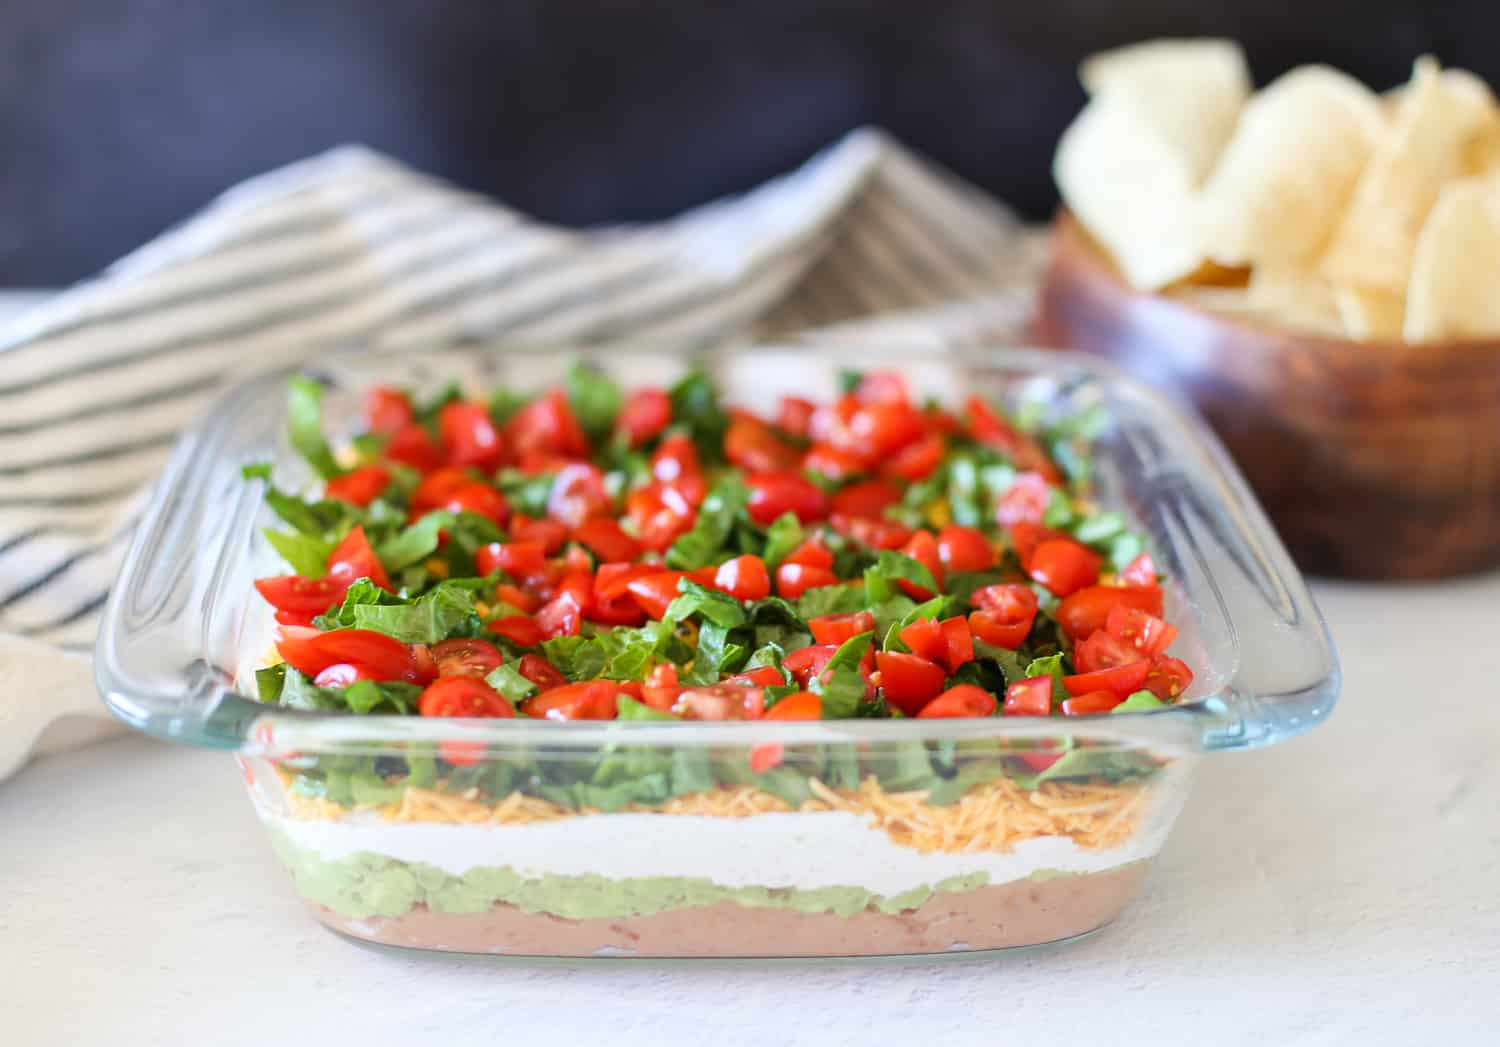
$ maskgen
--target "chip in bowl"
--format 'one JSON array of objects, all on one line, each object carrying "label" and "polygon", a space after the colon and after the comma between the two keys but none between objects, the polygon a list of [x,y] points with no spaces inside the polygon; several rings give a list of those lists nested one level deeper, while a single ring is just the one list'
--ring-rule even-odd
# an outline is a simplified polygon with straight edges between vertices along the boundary
[{"label": "chip in bowl", "polygon": [[1413,256],[1404,327],[1405,341],[1418,342],[1493,336],[1500,330],[1500,198],[1500,175],[1455,180],[1443,188],[1423,227]]}]

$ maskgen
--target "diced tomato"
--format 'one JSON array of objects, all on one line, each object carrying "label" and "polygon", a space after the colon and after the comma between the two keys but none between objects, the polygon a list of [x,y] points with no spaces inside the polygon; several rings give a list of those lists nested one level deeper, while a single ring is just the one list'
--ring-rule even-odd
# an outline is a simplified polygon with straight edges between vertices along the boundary
[{"label": "diced tomato", "polygon": [[482,678],[503,664],[503,656],[493,645],[483,640],[468,638],[456,638],[442,641],[432,646],[430,653],[436,663],[438,676],[470,676]]},{"label": "diced tomato", "polygon": [[789,721],[808,721],[822,719],[821,696],[808,691],[799,691],[785,696],[775,703],[762,717],[766,720]]},{"label": "diced tomato", "polygon": [[776,570],[777,593],[787,599],[796,599],[809,589],[838,584],[839,580],[832,570],[793,563],[784,563]]},{"label": "diced tomato", "polygon": [[398,389],[386,386],[376,386],[369,391],[364,400],[364,414],[369,430],[374,433],[385,434],[394,434],[411,424],[415,417],[412,405],[406,394]]},{"label": "diced tomato", "polygon": [[1009,530],[1011,543],[1024,569],[1028,565],[1030,558],[1038,545],[1047,540],[1054,539],[1069,539],[1067,533],[1047,528],[1039,524],[1022,522],[1015,525]]},{"label": "diced tomato", "polygon": [[827,437],[834,445],[859,455],[870,465],[880,464],[894,457],[897,452],[923,435],[924,426],[921,414],[908,403],[892,401],[857,403],[851,412],[842,403],[835,406],[835,415],[839,420]]},{"label": "diced tomato", "polygon": [[1008,685],[1002,711],[1007,715],[1048,716],[1051,712],[1053,681],[1051,675],[1027,678]]},{"label": "diced tomato", "polygon": [[[628,590],[628,580],[656,572],[655,565],[604,565],[604,567],[625,567],[628,575],[623,579],[616,579],[608,583],[615,591],[614,595],[606,596],[599,590],[597,577],[594,599],[585,616],[591,621],[602,624],[616,626],[640,626],[646,621],[646,614]],[[602,567],[599,578],[604,578]]]},{"label": "diced tomato", "polygon": [[709,686],[683,689],[672,706],[672,712],[685,720],[715,721],[760,719],[764,711],[764,693],[761,688],[723,683]]},{"label": "diced tomato", "polygon": [[934,662],[916,655],[890,651],[881,651],[875,656],[880,676],[880,688],[888,703],[910,716],[916,716],[925,704],[942,692],[945,676],[943,668]]},{"label": "diced tomato", "polygon": [[362,525],[357,525],[330,553],[327,564],[330,575],[345,576],[352,580],[368,578],[377,585],[388,590],[392,588],[389,578],[375,551],[368,541]]},{"label": "diced tomato", "polygon": [[625,562],[607,562],[600,565],[594,577],[593,586],[595,600],[611,600],[623,597],[629,599],[628,585],[631,580],[660,572],[660,566],[653,564],[636,564]]},{"label": "diced tomato", "polygon": [[484,405],[476,403],[452,402],[443,406],[438,412],[438,430],[448,461],[458,466],[472,466],[487,472],[496,468],[504,458],[504,447],[498,430]]},{"label": "diced tomato", "polygon": [[799,438],[807,438],[811,420],[817,406],[811,401],[795,396],[782,397],[776,425],[789,435]]},{"label": "diced tomato", "polygon": [[1159,587],[1109,586],[1088,586],[1071,593],[1062,600],[1056,611],[1056,617],[1065,634],[1075,642],[1106,627],[1110,611],[1117,606],[1132,608],[1160,617],[1163,610],[1162,592]]},{"label": "diced tomato", "polygon": [[304,626],[311,626],[316,615],[311,613],[281,610],[276,610],[273,617],[277,623],[285,625]]},{"label": "diced tomato", "polygon": [[1098,691],[1107,691],[1122,700],[1143,687],[1152,664],[1143,658],[1141,660],[1098,670],[1064,677],[1063,683],[1070,695],[1079,696]]},{"label": "diced tomato", "polygon": [[804,541],[783,560],[783,564],[797,564],[805,566],[831,569],[835,561],[833,553],[825,546],[821,540],[815,537]]},{"label": "diced tomato", "polygon": [[644,387],[633,393],[625,402],[615,423],[615,430],[624,436],[630,448],[638,447],[661,433],[670,423],[672,415],[671,399],[666,392],[658,388]]},{"label": "diced tomato", "polygon": [[883,471],[911,482],[926,480],[942,461],[946,448],[945,440],[938,434],[928,434],[907,445],[898,452],[883,465]]},{"label": "diced tomato", "polygon": [[1036,472],[1022,472],[1016,476],[1011,485],[999,500],[996,511],[997,522],[1004,527],[1013,528],[1020,523],[1042,524],[1051,496],[1051,488],[1043,476]]},{"label": "diced tomato", "polygon": [[543,601],[535,595],[507,583],[498,583],[493,590],[495,600],[510,606],[526,614],[530,614],[539,608]]},{"label": "diced tomato", "polygon": [[452,491],[441,508],[456,514],[466,512],[487,518],[503,529],[510,515],[510,508],[505,496],[498,490],[482,482],[469,482]]},{"label": "diced tomato", "polygon": [[821,674],[838,647],[832,644],[814,644],[789,652],[783,659],[783,668],[802,686],[806,686],[812,679]]},{"label": "diced tomato", "polygon": [[295,575],[268,577],[255,580],[254,585],[266,601],[278,610],[309,618],[321,614],[342,601],[354,579],[352,575],[343,574],[316,579]]},{"label": "diced tomato", "polygon": [[1145,656],[1154,657],[1164,653],[1177,636],[1177,629],[1154,615],[1136,608],[1117,603],[1110,610],[1106,618],[1105,631],[1133,647]]},{"label": "diced tomato", "polygon": [[886,508],[899,502],[902,496],[902,490],[887,480],[871,480],[846,486],[834,494],[830,503],[831,511],[841,515],[873,519],[882,519]]},{"label": "diced tomato", "polygon": [[413,681],[424,685],[438,678],[438,670],[436,662],[432,655],[429,645],[423,644],[411,644],[409,648],[415,667]]},{"label": "diced tomato", "polygon": [[639,557],[642,551],[640,544],[633,538],[624,532],[614,519],[606,517],[595,517],[584,522],[574,530],[573,537],[593,552],[600,560],[613,562],[632,561]]},{"label": "diced tomato", "polygon": [[867,611],[858,611],[849,613],[831,614],[808,619],[808,625],[816,644],[836,646],[857,635],[874,630],[875,622],[873,614]]},{"label": "diced tomato", "polygon": [[540,541],[529,540],[504,543],[490,543],[475,550],[476,569],[486,576],[501,570],[514,579],[523,580],[539,578],[546,573],[546,548]]},{"label": "diced tomato", "polygon": [[618,686],[612,681],[596,680],[571,684],[544,691],[525,700],[522,704],[522,712],[531,717],[565,721],[576,720],[611,720],[617,716]]},{"label": "diced tomato", "polygon": [[651,457],[652,475],[659,481],[669,483],[691,474],[701,473],[701,464],[696,445],[690,437],[680,433],[665,437]]},{"label": "diced tomato", "polygon": [[526,615],[514,615],[487,622],[487,629],[509,640],[518,646],[525,647],[536,646],[548,637],[534,618]]},{"label": "diced tomato", "polygon": [[866,471],[866,465],[862,457],[827,443],[819,443],[810,447],[803,457],[801,465],[803,469],[820,475],[831,481],[843,481]]},{"label": "diced tomato", "polygon": [[1087,715],[1107,713],[1124,700],[1122,696],[1107,690],[1096,690],[1065,699],[1061,704],[1061,710],[1065,716]]},{"label": "diced tomato", "polygon": [[450,465],[438,468],[424,476],[413,491],[410,498],[410,508],[416,514],[444,507],[455,492],[475,481],[470,471],[458,466]]},{"label": "diced tomato", "polygon": [[945,649],[942,662],[950,673],[955,672],[964,664],[974,660],[975,655],[971,631],[967,620],[960,615],[943,620],[940,624],[945,645]]},{"label": "diced tomato", "polygon": [[986,717],[994,714],[999,704],[993,694],[975,685],[962,684],[949,689],[927,703],[918,714],[918,718],[957,718]]},{"label": "diced tomato", "polygon": [[1094,584],[1098,579],[1102,556],[1073,539],[1051,539],[1042,542],[1034,549],[1026,565],[1028,575],[1058,596],[1065,597],[1079,590]]},{"label": "diced tomato", "polygon": [[[678,494],[658,483],[629,492],[626,498],[626,513],[632,522],[640,544],[646,549],[657,552],[665,552],[681,534],[691,529],[697,513]],[[669,498],[680,506],[676,507],[668,503]]]},{"label": "diced tomato", "polygon": [[548,515],[574,531],[585,521],[595,516],[608,514],[613,506],[606,489],[601,471],[595,466],[585,463],[571,463],[560,470],[555,476],[547,501]]},{"label": "diced tomato", "polygon": [[727,561],[718,567],[715,576],[714,587],[740,601],[754,601],[763,599],[770,595],[771,583],[765,563],[760,557],[752,555],[742,555]]},{"label": "diced tomato", "polygon": [[641,701],[659,712],[670,712],[678,696],[684,688],[680,684],[676,666],[669,662],[661,662],[652,669],[644,682]]},{"label": "diced tomato", "polygon": [[357,468],[327,481],[325,491],[327,497],[358,506],[367,506],[378,497],[388,487],[391,478],[389,470],[382,466],[373,464]]},{"label": "diced tomato", "polygon": [[1080,673],[1093,673],[1144,660],[1144,656],[1130,645],[1110,635],[1105,630],[1098,630],[1074,646],[1074,661]]},{"label": "diced tomato", "polygon": [[779,765],[785,756],[784,747],[779,743],[760,743],[751,747],[748,760],[749,766],[753,773],[761,774]]},{"label": "diced tomato", "polygon": [[981,588],[972,594],[971,603],[980,609],[970,616],[971,632],[987,643],[1011,649],[1019,647],[1029,634],[1039,609],[1039,601],[1035,592],[1027,586],[1018,584],[999,584]]},{"label": "diced tomato", "polygon": [[981,397],[971,396],[965,403],[968,431],[976,441],[999,451],[1009,457],[1019,469],[1038,471],[1048,482],[1055,483],[1061,481],[1061,475],[1047,454],[1033,438],[1017,429],[997,414]]},{"label": "diced tomato", "polygon": [[[1039,773],[1048,769],[1063,757],[1064,753],[1028,752],[1018,752],[1013,755],[1034,773]],[[1044,746],[1050,744],[1045,738],[1037,743]]]},{"label": "diced tomato", "polygon": [[1157,587],[1159,583],[1157,570],[1153,560],[1149,553],[1141,552],[1128,565],[1119,572],[1117,577],[1119,584],[1127,586],[1144,587]]},{"label": "diced tomato", "polygon": [[660,571],[653,574],[631,579],[627,585],[628,591],[645,613],[653,620],[659,620],[664,617],[669,606],[679,594],[678,583],[686,575],[677,571]]},{"label": "diced tomato", "polygon": [[907,380],[900,372],[892,370],[875,370],[864,375],[854,390],[854,395],[861,403],[909,403],[911,398]]},{"label": "diced tomato", "polygon": [[753,521],[763,526],[768,525],[784,513],[792,511],[803,524],[823,519],[828,515],[828,500],[822,491],[798,471],[750,473],[745,479],[749,492],[747,511]]},{"label": "diced tomato", "polygon": [[563,673],[543,657],[533,654],[524,654],[517,663],[517,671],[525,678],[536,685],[540,691],[545,692],[565,685],[567,681]]},{"label": "diced tomato", "polygon": [[425,689],[418,700],[418,709],[422,716],[494,718],[512,718],[516,714],[509,702],[493,688],[481,680],[465,675],[455,675],[438,679]]},{"label": "diced tomato", "polygon": [[387,460],[404,464],[425,472],[437,468],[442,462],[441,450],[423,426],[413,423],[396,431],[385,444],[381,452]]},{"label": "diced tomato", "polygon": [[947,570],[956,572],[985,571],[996,564],[996,551],[983,533],[977,529],[958,525],[949,525],[942,528],[937,534],[937,547],[940,560]]},{"label": "diced tomato", "polygon": [[505,442],[518,457],[529,455],[549,455],[575,459],[587,456],[589,452],[587,438],[572,411],[562,390],[556,389],[521,408],[507,423],[503,437]]},{"label": "diced tomato", "polygon": [[767,687],[783,685],[784,681],[781,671],[773,666],[763,666],[726,678],[722,683],[742,686]]},{"label": "diced tomato", "polygon": [[899,550],[911,537],[914,530],[890,520],[833,513],[828,522],[835,532],[876,550]]},{"label": "diced tomato", "polygon": [[560,636],[575,636],[579,634],[585,606],[572,591],[564,590],[557,594],[536,613],[535,620],[547,638],[554,638]]},{"label": "diced tomato", "polygon": [[342,689],[360,680],[375,679],[370,671],[362,667],[348,663],[338,663],[323,669],[316,676],[313,681],[316,687]]},{"label": "diced tomato", "polygon": [[758,473],[786,472],[797,469],[801,456],[797,450],[779,438],[773,429],[763,421],[749,414],[741,412],[735,415],[728,428],[724,440],[724,454],[731,463],[749,472]]},{"label": "diced tomato", "polygon": [[900,639],[912,653],[932,661],[940,661],[946,653],[947,645],[940,623],[933,619],[920,619],[903,628],[899,634]]},{"label": "diced tomato", "polygon": [[1193,674],[1187,665],[1178,659],[1166,656],[1160,656],[1153,661],[1143,686],[1163,702],[1177,701],[1192,683]]},{"label": "diced tomato", "polygon": [[[944,571],[938,550],[936,538],[931,532],[919,529],[900,550],[903,554],[924,565],[932,574],[940,591],[944,581]],[[911,597],[918,600],[926,600],[936,594],[923,586],[899,578],[896,583]]]},{"label": "diced tomato", "polygon": [[547,555],[552,555],[561,549],[567,538],[567,526],[560,521],[549,519],[536,519],[520,514],[514,514],[510,521],[509,530],[512,541],[536,541],[542,544]]},{"label": "diced tomato", "polygon": [[286,662],[306,675],[314,677],[329,666],[341,663],[350,663],[365,671],[372,679],[387,680],[415,679],[418,675],[415,659],[407,645],[383,633],[361,629],[343,629],[325,632],[292,626],[279,626],[277,632],[277,649]]}]

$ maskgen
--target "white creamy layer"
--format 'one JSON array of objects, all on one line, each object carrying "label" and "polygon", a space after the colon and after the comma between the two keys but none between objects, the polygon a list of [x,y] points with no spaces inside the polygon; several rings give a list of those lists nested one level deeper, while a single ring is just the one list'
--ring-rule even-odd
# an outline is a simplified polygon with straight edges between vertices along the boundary
[{"label": "white creamy layer", "polygon": [[263,815],[297,845],[334,860],[358,852],[371,852],[402,861],[426,863],[458,876],[479,866],[507,866],[526,877],[595,874],[614,879],[650,877],[703,878],[725,887],[757,886],[776,888],[861,887],[883,897],[977,872],[987,872],[991,885],[1020,880],[1040,870],[1082,873],[1101,871],[1155,855],[1164,840],[1171,819],[1161,819],[1123,845],[1109,849],[1083,849],[1065,836],[1049,836],[1022,841],[1011,852],[925,853],[899,845],[856,815],[845,812],[768,813],[745,818],[627,813],[578,817],[538,823],[499,826],[385,822],[374,818],[336,822],[290,820],[263,811]]}]

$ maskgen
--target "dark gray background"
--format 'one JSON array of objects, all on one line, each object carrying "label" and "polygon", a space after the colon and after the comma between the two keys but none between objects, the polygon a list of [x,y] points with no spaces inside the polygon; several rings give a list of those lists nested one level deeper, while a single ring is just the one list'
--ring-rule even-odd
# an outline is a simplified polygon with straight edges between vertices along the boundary
[{"label": "dark gray background", "polygon": [[57,285],[93,272],[247,176],[339,143],[359,140],[552,221],[580,224],[661,216],[788,169],[847,129],[875,122],[1035,217],[1053,207],[1048,160],[1057,136],[1083,99],[1073,77],[1076,60],[1095,49],[1154,35],[1229,34],[1246,44],[1259,81],[1300,62],[1326,60],[1383,87],[1404,79],[1413,56],[1426,51],[1500,81],[1500,4],[1492,0],[1299,0],[1294,4],[1253,0],[937,0],[766,0],[740,4],[548,0],[119,0],[0,0],[0,286]]}]

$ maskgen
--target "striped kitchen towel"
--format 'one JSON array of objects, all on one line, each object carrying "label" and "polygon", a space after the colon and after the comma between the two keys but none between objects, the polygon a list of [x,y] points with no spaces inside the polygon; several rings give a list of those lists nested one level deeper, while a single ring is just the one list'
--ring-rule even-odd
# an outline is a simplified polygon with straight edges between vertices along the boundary
[{"label": "striped kitchen towel", "polygon": [[707,204],[663,223],[574,231],[549,227],[358,147],[345,147],[246,182],[181,226],[26,316],[0,339],[0,665],[11,682],[0,702],[0,777],[16,765],[46,726],[71,713],[101,714],[86,667],[97,617],[145,494],[179,431],[227,384],[255,371],[285,366],[342,343],[414,349],[468,337],[601,343],[623,338],[695,342],[789,334],[865,316],[965,300],[982,304],[920,325],[929,332],[982,317],[990,328],[1015,315],[1018,289],[1027,286],[1036,262],[1035,244],[1002,206],[873,130],[856,131],[789,174],[747,193]]}]

